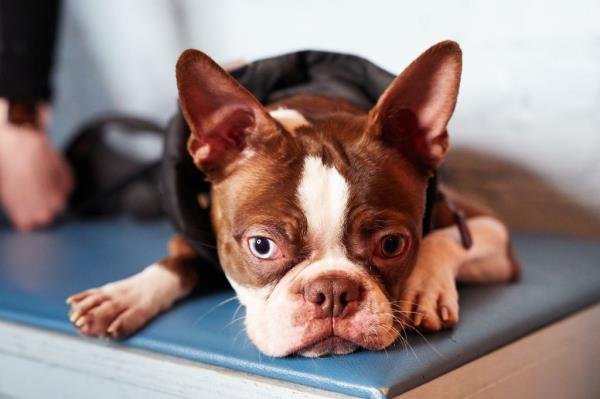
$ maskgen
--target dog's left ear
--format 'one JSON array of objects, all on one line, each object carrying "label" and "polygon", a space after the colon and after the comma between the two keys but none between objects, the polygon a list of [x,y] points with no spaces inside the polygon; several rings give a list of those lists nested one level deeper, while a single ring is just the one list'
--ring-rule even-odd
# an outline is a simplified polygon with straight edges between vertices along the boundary
[{"label": "dog's left ear", "polygon": [[181,108],[192,133],[188,141],[188,150],[198,168],[205,172],[209,179],[224,174],[227,167],[246,157],[251,147],[257,147],[279,134],[278,126],[258,100],[209,57],[198,50],[188,49],[182,53],[177,63],[176,70],[177,83]]},{"label": "dog's left ear", "polygon": [[419,167],[429,172],[437,168],[444,158],[448,145],[448,137],[446,127],[455,107],[459,88],[462,64],[462,53],[457,43],[452,41],[444,41],[433,46],[415,60],[396,78],[382,95],[369,115],[368,134],[378,136],[388,145],[394,146]]}]

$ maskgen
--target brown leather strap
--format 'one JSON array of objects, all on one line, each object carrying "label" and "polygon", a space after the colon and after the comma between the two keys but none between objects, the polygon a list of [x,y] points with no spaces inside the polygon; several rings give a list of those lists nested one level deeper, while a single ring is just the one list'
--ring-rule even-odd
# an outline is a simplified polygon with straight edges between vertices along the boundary
[{"label": "brown leather strap", "polygon": [[37,111],[37,104],[31,101],[17,100],[9,99],[8,115],[7,119],[10,124],[15,125],[28,125],[38,129],[39,123]]},{"label": "brown leather strap", "polygon": [[443,201],[448,208],[452,214],[453,219],[458,228],[461,239],[461,243],[465,249],[469,249],[473,244],[472,236],[469,228],[467,223],[467,219],[463,211],[441,191],[438,191],[438,200]]}]

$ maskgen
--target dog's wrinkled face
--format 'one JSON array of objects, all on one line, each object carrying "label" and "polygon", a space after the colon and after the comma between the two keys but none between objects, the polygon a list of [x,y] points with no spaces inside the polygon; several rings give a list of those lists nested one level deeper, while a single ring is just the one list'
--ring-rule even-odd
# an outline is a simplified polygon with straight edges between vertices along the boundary
[{"label": "dog's wrinkled face", "polygon": [[441,161],[447,147],[446,125],[455,106],[461,69],[460,50],[454,42],[445,42],[432,47],[397,77],[369,114],[337,100],[308,97],[295,99],[296,109],[275,109],[270,112],[205,55],[195,50],[185,51],[178,62],[177,74],[182,110],[193,132],[187,145],[196,164],[212,182],[212,216],[216,231],[220,261],[227,276],[247,310],[246,323],[249,336],[261,351],[274,357],[296,353],[307,356],[349,353],[360,347],[376,350],[385,348],[395,341],[401,329],[396,300],[415,263],[421,233],[428,176]]}]

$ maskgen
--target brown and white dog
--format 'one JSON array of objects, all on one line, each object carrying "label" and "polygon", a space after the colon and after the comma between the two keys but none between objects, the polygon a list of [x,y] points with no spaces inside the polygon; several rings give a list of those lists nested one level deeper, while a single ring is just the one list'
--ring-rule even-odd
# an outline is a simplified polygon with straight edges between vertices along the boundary
[{"label": "brown and white dog", "polygon": [[[421,233],[428,179],[441,163],[448,148],[447,124],[455,108],[461,73],[461,49],[451,40],[433,46],[413,62],[394,80],[371,111],[341,100],[327,97],[299,96],[264,106],[205,54],[195,50],[184,51],[177,64],[177,79],[182,109],[192,133],[187,144],[191,157],[211,182],[212,215],[221,266],[245,309],[248,336],[262,352],[272,356],[346,354],[360,348],[381,350],[394,342],[406,324],[430,332],[454,326],[459,320],[457,282],[498,282],[516,279],[520,268],[512,256],[508,231],[497,218],[442,186],[443,193],[465,211],[474,244],[467,250],[461,244],[459,231],[448,209],[441,205],[434,210],[434,230],[423,238]],[[170,241],[169,257],[150,266],[135,276],[71,296],[70,318],[83,334],[118,338],[132,334],[159,313],[190,292],[201,276],[197,252],[178,235]]]}]

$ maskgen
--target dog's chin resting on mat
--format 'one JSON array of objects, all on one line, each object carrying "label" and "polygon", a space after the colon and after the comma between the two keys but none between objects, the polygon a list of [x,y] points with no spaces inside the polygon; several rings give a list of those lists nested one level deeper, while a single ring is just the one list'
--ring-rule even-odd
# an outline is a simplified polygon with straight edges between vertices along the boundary
[{"label": "dog's chin resting on mat", "polygon": [[[454,326],[460,320],[456,282],[498,282],[514,280],[519,274],[519,265],[513,258],[507,228],[489,211],[442,185],[431,213],[432,230],[422,235],[428,183],[443,159],[448,147],[447,124],[455,108],[461,75],[461,50],[457,44],[448,40],[431,47],[396,77],[370,110],[339,98],[296,94],[265,106],[206,55],[196,50],[187,50],[180,56],[176,69],[181,108],[191,132],[186,146],[193,161],[211,183],[211,218],[221,266],[246,311],[246,326],[249,337],[261,352],[273,356],[346,354],[361,348],[378,351],[391,345],[407,327],[431,332]],[[169,256],[129,278],[76,294],[67,299],[71,305],[70,318],[82,334],[118,338],[129,336],[182,297],[187,296],[202,277],[202,258],[182,235],[175,235],[169,244]],[[465,233],[470,235],[469,245],[464,245]]]}]

